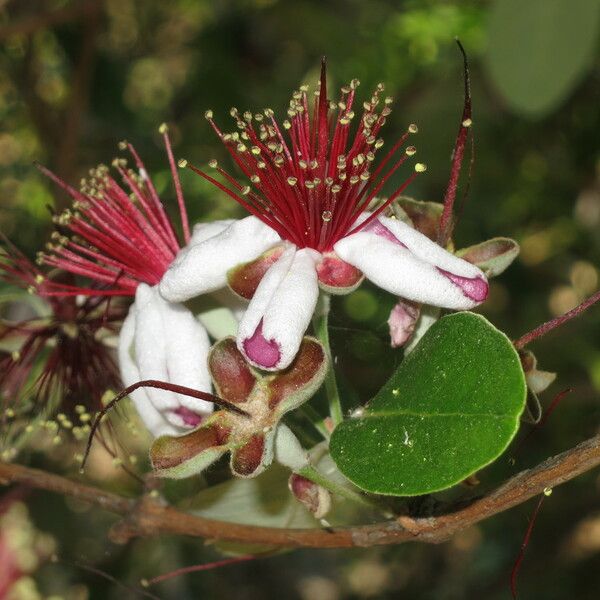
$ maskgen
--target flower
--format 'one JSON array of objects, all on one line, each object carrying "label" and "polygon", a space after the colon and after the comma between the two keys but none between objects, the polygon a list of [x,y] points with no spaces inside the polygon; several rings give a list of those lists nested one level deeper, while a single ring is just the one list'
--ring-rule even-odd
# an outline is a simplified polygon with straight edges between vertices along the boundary
[{"label": "flower", "polygon": [[[313,116],[309,116],[307,87],[294,92],[283,128],[289,133],[287,141],[270,108],[258,115],[231,110],[240,132],[224,134],[215,124],[210,110],[207,118],[248,180],[248,185],[241,185],[213,161],[209,163],[226,179],[227,186],[195,167],[190,167],[246,208],[252,215],[225,227],[203,241],[193,240],[166,272],[160,284],[160,292],[167,300],[180,301],[227,286],[250,303],[238,329],[238,347],[253,364],[268,371],[285,368],[292,362],[314,311],[320,289],[339,295],[354,290],[365,276],[382,288],[410,300],[459,310],[472,308],[487,298],[487,280],[480,269],[457,258],[409,226],[382,214],[426,165],[417,163],[412,174],[375,209],[371,208],[386,182],[417,149],[409,145],[397,156],[409,137],[418,131],[412,124],[375,168],[376,151],[384,144],[378,134],[390,112],[391,98],[382,99],[383,85],[379,85],[370,100],[363,104],[364,110],[352,139],[350,132],[358,80],[343,88],[340,101],[335,105],[327,99],[325,64],[323,63]],[[337,111],[332,132],[329,125],[332,106]]]},{"label": "flower", "polygon": [[[0,337],[3,342],[12,341],[15,350],[0,357],[0,394],[6,403],[21,401],[24,394],[46,409],[56,408],[52,404],[59,401],[68,412],[81,402],[91,410],[101,409],[101,398],[108,388],[120,387],[120,377],[110,349],[105,342],[106,337],[116,333],[116,324],[123,318],[123,311],[118,307],[110,306],[107,298],[83,298],[72,296],[56,296],[48,295],[43,315],[15,322],[5,322]],[[47,277],[13,245],[4,238],[4,247],[0,255],[0,279],[39,295],[70,289],[71,285]]]},{"label": "flower", "polygon": [[[122,142],[119,147],[129,150],[137,170],[128,169],[126,159],[115,159],[112,164],[124,184],[119,186],[107,166],[101,166],[91,172],[92,178],[82,183],[81,191],[75,190],[42,166],[42,171],[70,195],[74,201],[73,206],[54,219],[58,229],[47,253],[40,256],[41,262],[90,279],[105,286],[101,290],[82,286],[69,292],[79,294],[136,296],[119,336],[119,362],[123,383],[127,386],[144,379],[157,379],[210,392],[210,381],[206,362],[209,346],[208,336],[204,328],[185,306],[169,302],[158,295],[156,286],[180,249],[174,226],[168,216],[145,167],[134,147],[129,142]],[[166,433],[176,434],[198,425],[202,417],[212,412],[212,403],[189,398],[160,389],[139,389],[130,394],[138,412],[150,432],[156,436]],[[191,237],[182,190],[173,155],[166,125],[162,125],[160,131],[163,137],[178,202],[184,243],[194,239],[201,239],[205,228],[201,227]]]},{"label": "flower", "polygon": [[254,477],[263,471],[275,459],[296,472],[308,465],[308,457],[291,431],[280,421],[286,413],[297,408],[312,397],[323,381],[328,367],[324,349],[316,339],[304,336],[297,355],[288,369],[265,376],[251,369],[238,349],[234,338],[228,337],[216,343],[209,354],[209,366],[217,395],[223,399],[245,411],[246,415],[222,409],[209,417],[194,431],[178,437],[162,436],[154,442],[150,454],[152,464],[158,476],[173,478],[184,478],[199,473],[227,452],[231,453],[230,467],[234,475],[241,477]]}]

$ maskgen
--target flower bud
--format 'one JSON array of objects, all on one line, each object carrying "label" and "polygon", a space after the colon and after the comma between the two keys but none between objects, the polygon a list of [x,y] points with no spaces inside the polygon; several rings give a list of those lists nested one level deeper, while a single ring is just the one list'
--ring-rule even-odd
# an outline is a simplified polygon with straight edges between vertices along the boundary
[{"label": "flower bud", "polygon": [[300,502],[313,514],[316,519],[321,519],[325,517],[331,508],[331,497],[329,492],[321,486],[298,474],[292,474],[289,479],[288,486],[295,498]]},{"label": "flower bud", "polygon": [[388,321],[391,342],[391,346],[395,348],[404,345],[410,338],[414,332],[415,326],[420,314],[420,305],[403,299],[399,299],[398,303],[394,306],[390,313]]}]

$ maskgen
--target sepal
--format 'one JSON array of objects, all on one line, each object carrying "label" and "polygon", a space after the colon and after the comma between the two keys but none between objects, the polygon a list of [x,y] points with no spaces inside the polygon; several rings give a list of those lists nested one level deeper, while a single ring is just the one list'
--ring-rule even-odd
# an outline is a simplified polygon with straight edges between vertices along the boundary
[{"label": "sepal", "polygon": [[509,238],[501,237],[497,237],[466,248],[461,249],[456,252],[456,256],[465,260],[477,266],[489,277],[494,277],[505,271],[519,255],[520,249],[519,244],[515,241]]}]

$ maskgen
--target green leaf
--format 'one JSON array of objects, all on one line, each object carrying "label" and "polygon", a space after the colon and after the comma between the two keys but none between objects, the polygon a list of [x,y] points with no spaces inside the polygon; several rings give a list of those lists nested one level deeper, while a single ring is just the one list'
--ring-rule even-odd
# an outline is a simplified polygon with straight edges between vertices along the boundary
[{"label": "green leaf", "polygon": [[361,417],[345,421],[333,431],[329,450],[341,472],[360,488],[373,493],[403,496],[419,495],[441,490],[456,484],[497,458],[506,448],[517,430],[526,395],[525,379],[519,358],[509,339],[481,316],[471,313],[458,313],[441,318],[430,328],[414,351],[409,355],[364,411]]},{"label": "green leaf", "polygon": [[489,26],[488,59],[489,72],[500,93],[514,111],[540,117],[550,112],[559,105],[579,82],[594,62],[600,19],[600,0],[496,0],[491,10]]}]

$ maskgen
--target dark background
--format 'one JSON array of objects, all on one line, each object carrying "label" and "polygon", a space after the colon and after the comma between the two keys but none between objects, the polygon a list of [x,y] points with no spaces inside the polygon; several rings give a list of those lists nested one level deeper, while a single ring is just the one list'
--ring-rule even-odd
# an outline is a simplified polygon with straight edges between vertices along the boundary
[{"label": "dark background", "polygon": [[[454,239],[459,248],[498,235],[514,237],[523,247],[519,260],[493,283],[491,296],[481,312],[513,338],[545,320],[566,311],[597,290],[600,238],[599,85],[597,38],[600,3],[595,0],[395,1],[174,0],[169,2],[134,0],[72,1],[0,0],[0,229],[32,256],[51,230],[46,204],[65,207],[65,201],[31,164],[41,160],[75,185],[91,166],[113,159],[119,139],[133,141],[166,199],[173,198],[157,126],[169,122],[177,155],[203,166],[211,158],[226,158],[203,116],[211,107],[218,123],[228,126],[230,106],[257,111],[268,106],[282,116],[290,93],[305,81],[315,81],[321,55],[327,55],[333,90],[357,76],[365,98],[380,80],[396,101],[384,135],[389,145],[411,122],[419,123],[418,156],[429,168],[408,191],[414,198],[441,201],[449,170],[449,159],[462,107],[462,61],[453,40],[458,35],[471,56],[476,160],[469,197]],[[441,546],[414,545],[347,551],[300,551],[176,579],[154,591],[163,598],[294,598],[322,600],[369,597],[444,600],[467,598],[510,598],[509,579],[535,500],[466,531]],[[592,472],[554,491],[543,505],[518,579],[521,598],[597,598],[600,575],[600,477]],[[555,393],[568,386],[574,388],[543,428],[531,436],[510,465],[507,454],[480,476],[484,487],[594,435],[600,423],[600,311],[599,307],[532,346],[543,369],[559,372],[559,379],[541,398],[547,406]],[[220,555],[202,542],[177,539],[138,540],[122,548],[105,539],[111,518],[95,510],[37,491],[25,497],[34,527],[53,536],[59,557],[99,568],[122,581],[132,583],[184,565],[216,560]],[[364,402],[383,383],[401,354],[389,350],[386,321],[393,299],[366,285],[355,295],[336,301],[332,320],[334,351],[358,398]],[[37,598],[132,598],[132,594],[83,569],[60,563],[41,565],[33,575]],[[239,207],[187,172],[182,177],[193,221],[241,215]],[[35,461],[61,471],[62,451],[47,448]]]}]

